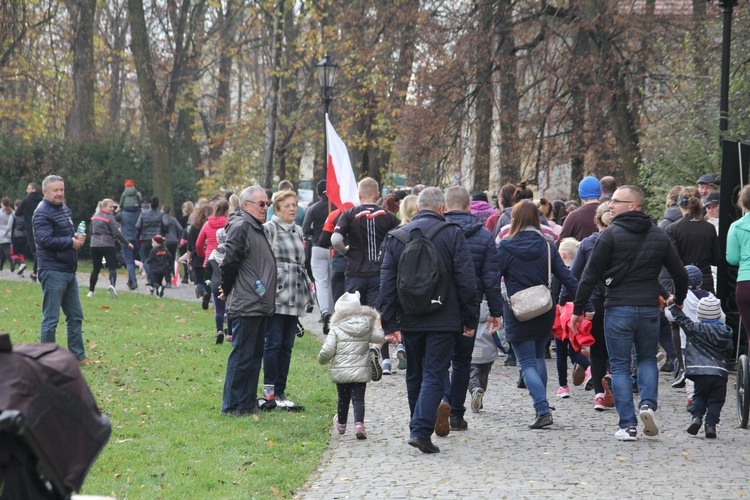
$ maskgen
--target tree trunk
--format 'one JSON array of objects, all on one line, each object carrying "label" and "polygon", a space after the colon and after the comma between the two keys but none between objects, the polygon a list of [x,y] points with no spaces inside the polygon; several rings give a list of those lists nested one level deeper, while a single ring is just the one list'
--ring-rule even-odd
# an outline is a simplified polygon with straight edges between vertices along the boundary
[{"label": "tree trunk", "polygon": [[[522,175],[520,157],[519,122],[519,101],[517,75],[517,68],[518,64],[515,45],[516,41],[513,32],[513,2],[504,0],[496,11],[495,30],[495,35],[498,45],[500,61],[498,66],[503,69],[500,74],[500,101],[499,118],[501,134],[500,139],[500,173],[501,185],[507,183],[516,183],[520,181]],[[497,186],[498,191],[501,186]]]},{"label": "tree trunk", "polygon": [[[123,85],[122,76],[122,57],[126,47],[126,39],[128,27],[123,5],[118,4],[111,6],[112,10],[108,12],[112,41],[112,45],[110,67],[110,88],[108,104],[108,109],[109,125],[117,130],[121,129],[120,125]],[[108,9],[111,7],[105,3],[104,9]]]},{"label": "tree trunk", "polygon": [[130,47],[134,58],[142,107],[149,133],[154,194],[159,196],[163,204],[173,205],[173,178],[169,128],[170,124],[170,117],[163,106],[154,76],[153,62],[148,42],[148,36],[142,0],[128,0],[128,8],[131,32],[131,43]]},{"label": "tree trunk", "polygon": [[73,57],[72,73],[73,89],[73,104],[66,119],[66,139],[81,141],[93,137],[95,129],[94,101],[96,74],[94,62],[94,27],[96,7],[96,0],[64,0],[72,21],[73,35],[72,47]]},{"label": "tree trunk", "polygon": [[229,120],[231,97],[231,91],[230,86],[235,47],[235,21],[236,11],[235,0],[228,0],[225,12],[222,17],[220,29],[220,47],[218,80],[213,131],[210,141],[210,152],[209,157],[212,162],[218,160],[224,150],[226,126]]},{"label": "tree trunk", "polygon": [[266,108],[267,112],[266,120],[263,163],[262,163],[261,186],[269,189],[272,185],[278,112],[280,81],[280,71],[281,57],[283,50],[283,30],[284,0],[277,0],[274,10],[271,57],[272,61],[271,76],[271,87],[268,94]]}]

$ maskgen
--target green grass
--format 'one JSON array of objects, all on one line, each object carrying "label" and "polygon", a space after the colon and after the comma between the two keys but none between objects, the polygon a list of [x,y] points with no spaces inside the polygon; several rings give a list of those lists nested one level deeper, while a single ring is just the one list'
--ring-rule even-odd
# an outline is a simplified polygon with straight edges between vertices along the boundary
[{"label": "green grass", "polygon": [[[335,391],[326,367],[318,365],[316,359],[321,343],[312,334],[298,339],[294,349],[288,392],[290,398],[306,406],[306,411],[298,413],[276,411],[260,414],[260,419],[228,417],[220,414],[221,393],[229,345],[215,345],[212,311],[203,311],[197,303],[155,298],[134,293],[123,293],[115,302],[105,295],[84,301],[84,338],[87,354],[98,364],[84,368],[84,374],[102,411],[109,415],[113,428],[109,443],[93,466],[84,484],[82,493],[111,495],[121,498],[244,498],[289,497],[305,482],[320,461],[330,435],[330,416],[335,410]],[[3,320],[3,330],[10,331],[14,343],[38,342],[42,295],[38,285],[18,282],[1,282],[0,316]],[[65,343],[64,319],[62,315],[57,334],[58,342]]]}]

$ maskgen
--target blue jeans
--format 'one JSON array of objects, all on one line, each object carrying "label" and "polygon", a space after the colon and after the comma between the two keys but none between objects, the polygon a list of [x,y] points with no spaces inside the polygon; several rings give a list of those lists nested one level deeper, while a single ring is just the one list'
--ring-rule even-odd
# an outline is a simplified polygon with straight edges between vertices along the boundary
[{"label": "blue jeans", "polygon": [[231,352],[228,359],[222,398],[222,412],[226,412],[238,410],[247,410],[257,407],[257,390],[264,349],[264,332],[267,320],[265,316],[248,316],[231,319],[234,333]]},{"label": "blue jeans", "polygon": [[634,406],[631,373],[631,364],[632,348],[635,347],[640,398],[639,407],[644,404],[649,404],[655,411],[657,407],[659,370],[656,360],[659,339],[660,323],[658,307],[618,306],[606,308],[604,320],[606,342],[610,360],[614,400],[619,417],[619,428],[626,428],[638,425]]},{"label": "blue jeans", "polygon": [[546,395],[547,375],[546,365],[544,356],[546,349],[547,337],[518,342],[511,342],[524,382],[533,401],[534,407],[537,415],[543,415],[549,413],[549,406]]},{"label": "blue jeans", "polygon": [[430,437],[434,430],[437,409],[441,401],[444,390],[445,378],[451,358],[456,339],[459,334],[447,332],[402,332],[408,361],[406,372],[407,393],[411,416],[410,427],[410,438]]},{"label": "blue jeans", "polygon": [[291,359],[292,349],[295,341],[297,330],[297,316],[275,314],[269,318],[266,331],[263,361],[264,375],[264,385],[273,385],[275,397],[285,397],[285,392]]},{"label": "blue jeans", "polygon": [[469,384],[471,368],[471,363],[475,340],[475,336],[468,337],[461,335],[456,338],[455,346],[453,351],[450,375],[446,370],[445,377],[445,386],[443,398],[451,404],[451,415],[463,416],[466,410],[464,405]]},{"label": "blue jeans", "polygon": [[84,318],[79,295],[78,284],[75,273],[69,273],[47,270],[41,270],[38,274],[43,293],[43,307],[40,339],[42,343],[48,342],[54,343],[61,307],[65,315],[68,341],[68,350],[75,355],[78,360],[86,359],[82,335],[82,322]]},{"label": "blue jeans", "polygon": [[134,263],[135,256],[139,256],[139,246],[137,240],[128,241],[135,247],[132,250],[126,243],[121,243],[121,248],[128,273],[128,283],[137,283],[137,279],[135,269],[135,261]]}]

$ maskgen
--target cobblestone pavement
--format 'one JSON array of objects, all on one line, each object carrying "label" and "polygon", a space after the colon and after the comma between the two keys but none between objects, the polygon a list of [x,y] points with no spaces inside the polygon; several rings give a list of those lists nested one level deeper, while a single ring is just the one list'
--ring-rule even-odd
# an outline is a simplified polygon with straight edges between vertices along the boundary
[{"label": "cobblestone pavement", "polygon": [[[571,387],[571,399],[559,400],[553,396],[557,387],[555,361],[548,361],[548,397],[554,408],[554,425],[549,429],[533,431],[526,428],[535,415],[527,390],[516,389],[517,369],[503,366],[501,358],[493,367],[482,413],[466,412],[469,430],[432,438],[442,452],[427,456],[407,445],[409,417],[403,370],[384,377],[380,382],[368,384],[366,424],[369,439],[358,442],[350,428],[343,437],[332,431],[330,446],[307,485],[297,493],[299,497],[312,499],[377,498],[589,498],[607,496],[622,498],[649,496],[668,498],[707,498],[718,499],[744,497],[750,493],[750,432],[737,427],[734,385],[731,377],[717,440],[689,436],[685,431],[690,421],[683,390],[670,388],[671,374],[661,373],[659,407],[655,417],[661,431],[657,438],[645,438],[640,425],[638,442],[618,442],[613,435],[617,428],[617,413],[613,410],[600,413],[593,410],[593,393],[584,391],[582,387]],[[165,297],[196,301],[192,285],[165,290]],[[317,311],[303,318],[306,328],[322,339],[322,330]],[[106,276],[100,275],[96,296],[108,301]],[[9,273],[0,271],[0,279],[29,280]],[[85,291],[89,275],[79,273],[79,284]],[[124,291],[127,279],[120,274],[117,289]],[[149,293],[141,280],[138,293]]]}]

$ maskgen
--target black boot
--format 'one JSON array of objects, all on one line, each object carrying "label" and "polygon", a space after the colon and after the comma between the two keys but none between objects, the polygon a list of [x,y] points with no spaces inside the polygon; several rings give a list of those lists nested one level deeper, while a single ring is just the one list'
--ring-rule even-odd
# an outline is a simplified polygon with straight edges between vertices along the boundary
[{"label": "black boot", "polygon": [[705,437],[709,439],[715,439],[717,436],[716,429],[715,425],[709,424],[707,423],[705,426]]},{"label": "black boot", "polygon": [[529,427],[531,429],[541,429],[548,426],[552,425],[553,421],[552,417],[550,413],[545,413],[536,417],[535,421],[530,424]]},{"label": "black boot", "polygon": [[687,429],[686,432],[691,435],[695,436],[698,432],[703,423],[701,418],[697,417],[694,417],[691,423]]}]

